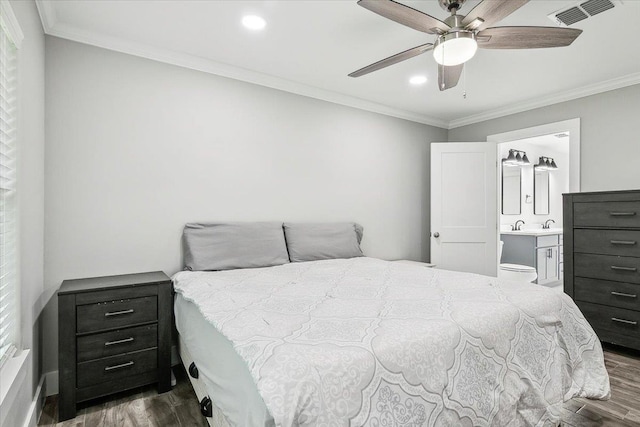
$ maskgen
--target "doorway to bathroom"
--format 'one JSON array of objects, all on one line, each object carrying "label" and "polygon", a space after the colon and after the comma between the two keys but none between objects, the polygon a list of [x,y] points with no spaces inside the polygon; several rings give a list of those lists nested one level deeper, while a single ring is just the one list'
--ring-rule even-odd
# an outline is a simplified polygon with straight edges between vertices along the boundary
[{"label": "doorway to bathroom", "polygon": [[566,121],[489,136],[488,141],[497,142],[499,163],[498,174],[498,276],[508,279],[529,281],[561,291],[563,290],[563,264],[562,193],[579,191],[579,119]]}]

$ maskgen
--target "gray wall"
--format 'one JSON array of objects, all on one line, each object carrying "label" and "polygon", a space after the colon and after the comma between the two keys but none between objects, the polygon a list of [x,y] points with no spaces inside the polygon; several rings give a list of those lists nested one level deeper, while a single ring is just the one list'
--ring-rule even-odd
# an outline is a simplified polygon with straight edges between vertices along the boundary
[{"label": "gray wall", "polygon": [[[172,274],[181,268],[180,238],[183,225],[190,221],[244,221],[267,220],[310,221],[359,221],[364,227],[363,249],[366,255],[389,259],[405,258],[419,260],[429,258],[428,218],[429,192],[429,142],[446,141],[448,131],[118,53],[47,36],[46,104],[47,108],[45,272],[47,289],[56,289],[64,279],[159,269]],[[47,308],[45,327],[45,372],[57,369],[56,309],[55,297]]]},{"label": "gray wall", "polygon": [[624,88],[574,100],[450,130],[448,136],[449,142],[485,141],[488,135],[496,134],[529,127],[576,118],[581,118],[581,191],[636,189],[640,188],[640,141],[638,137],[638,129],[640,114],[640,84]]},{"label": "gray wall", "polygon": [[22,425],[27,414],[40,376],[39,318],[43,305],[44,200],[45,103],[44,96],[45,66],[45,41],[37,10],[34,1],[13,1],[9,2],[25,37],[18,53],[19,105],[18,146],[18,160],[19,258],[19,286],[21,293],[20,317],[22,348],[31,350],[25,377],[21,377],[12,397],[14,399],[10,409],[2,414],[0,424],[11,426]]}]

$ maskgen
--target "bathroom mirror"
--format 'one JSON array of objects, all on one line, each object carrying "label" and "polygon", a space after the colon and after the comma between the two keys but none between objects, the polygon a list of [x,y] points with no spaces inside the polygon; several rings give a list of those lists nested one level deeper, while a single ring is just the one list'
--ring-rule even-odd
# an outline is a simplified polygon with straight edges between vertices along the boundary
[{"label": "bathroom mirror", "polygon": [[549,215],[549,172],[535,168],[534,169],[534,214],[539,215]]},{"label": "bathroom mirror", "polygon": [[502,214],[509,215],[517,215],[521,214],[521,168],[517,166],[506,166],[503,162],[502,169]]}]

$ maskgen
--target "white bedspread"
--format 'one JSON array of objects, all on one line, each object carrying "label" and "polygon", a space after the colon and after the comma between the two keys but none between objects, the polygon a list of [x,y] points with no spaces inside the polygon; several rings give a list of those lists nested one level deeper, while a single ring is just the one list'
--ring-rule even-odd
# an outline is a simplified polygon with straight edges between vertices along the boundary
[{"label": "white bedspread", "polygon": [[553,425],[563,400],[578,396],[603,399],[609,397],[609,384],[601,346],[592,329],[569,297],[537,285],[506,282],[490,277],[432,269],[368,258],[292,263],[275,267],[217,272],[180,272],[174,276],[175,290],[197,306],[207,320],[232,342],[235,349],[247,364],[259,392],[278,426],[483,426]]}]

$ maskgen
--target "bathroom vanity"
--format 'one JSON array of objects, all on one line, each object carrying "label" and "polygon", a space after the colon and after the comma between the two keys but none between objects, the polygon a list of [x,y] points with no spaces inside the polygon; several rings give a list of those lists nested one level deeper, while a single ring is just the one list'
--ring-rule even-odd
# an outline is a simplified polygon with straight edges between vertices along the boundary
[{"label": "bathroom vanity", "polygon": [[501,232],[501,239],[504,243],[501,262],[504,263],[524,265],[530,266],[536,268],[538,277],[535,283],[544,285],[563,280],[563,238],[562,229],[537,229],[531,230],[505,231]]}]

